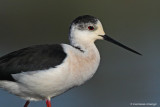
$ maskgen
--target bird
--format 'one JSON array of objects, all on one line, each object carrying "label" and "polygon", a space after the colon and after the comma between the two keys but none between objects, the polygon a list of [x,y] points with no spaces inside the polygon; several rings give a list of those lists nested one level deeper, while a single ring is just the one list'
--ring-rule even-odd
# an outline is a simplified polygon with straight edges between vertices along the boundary
[{"label": "bird", "polygon": [[102,24],[99,19],[93,16],[89,15],[83,15],[74,19],[71,23],[69,30],[69,38],[70,44],[60,43],[62,44],[46,44],[36,45],[17,50],[0,57],[0,88],[4,89],[10,93],[20,97],[26,100],[24,107],[28,107],[30,101],[37,101],[46,100],[46,107],[51,107],[51,99],[67,91],[68,90],[83,84],[88,80],[92,78],[96,71],[100,63],[100,55],[95,43],[96,40],[105,40],[115,44],[136,54],[141,55],[142,54],[130,48],[115,40],[109,36],[104,32]]}]

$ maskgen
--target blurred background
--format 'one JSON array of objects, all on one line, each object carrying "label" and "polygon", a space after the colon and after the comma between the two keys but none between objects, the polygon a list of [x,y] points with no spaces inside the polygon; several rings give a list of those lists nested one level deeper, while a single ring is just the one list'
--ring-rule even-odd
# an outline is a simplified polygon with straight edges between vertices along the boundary
[{"label": "blurred background", "polygon": [[[103,24],[105,32],[112,37],[143,54],[143,56],[139,56],[105,41],[96,41],[96,44],[101,54],[101,63],[96,74],[90,81],[79,87],[73,89],[53,99],[52,100],[52,106],[55,107],[129,107],[131,103],[155,103],[160,104],[160,55],[160,1],[158,0],[68,0],[64,1],[60,0],[0,0],[0,56],[4,55],[15,50],[33,45],[41,44],[62,43],[69,43],[68,36],[69,26],[72,20],[78,16],[87,14],[92,15],[100,19]],[[23,107],[25,101],[13,95],[9,94],[6,91],[0,90],[0,107]],[[39,102],[32,102],[28,107],[45,107],[45,101],[41,101]]]}]

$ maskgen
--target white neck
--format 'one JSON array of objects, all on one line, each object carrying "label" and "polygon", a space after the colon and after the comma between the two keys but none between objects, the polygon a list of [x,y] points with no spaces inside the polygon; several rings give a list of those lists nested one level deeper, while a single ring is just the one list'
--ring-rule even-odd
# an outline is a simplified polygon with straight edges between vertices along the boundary
[{"label": "white neck", "polygon": [[91,42],[79,41],[77,42],[73,41],[72,40],[71,45],[76,47],[76,46],[80,48],[80,49],[84,51],[81,52],[77,55],[75,55],[79,57],[73,58],[75,62],[73,63],[77,63],[75,64],[77,65],[73,64],[75,69],[79,71],[75,72],[77,74],[75,75],[80,75],[76,77],[80,77],[78,78],[76,78],[77,83],[78,81],[77,85],[81,85],[82,84],[87,80],[91,78],[95,73],[99,65],[100,59],[99,51],[98,50],[94,43],[95,42]]},{"label": "white neck", "polygon": [[70,40],[70,44],[75,47],[77,47],[84,51],[86,51],[92,47],[93,48],[94,47],[97,51],[97,47],[96,49],[94,42],[95,42],[95,39],[90,37],[94,37],[92,35],[88,35],[87,32],[83,31],[85,32],[80,31],[82,32],[76,31],[72,31],[74,32],[71,32],[69,40]]}]

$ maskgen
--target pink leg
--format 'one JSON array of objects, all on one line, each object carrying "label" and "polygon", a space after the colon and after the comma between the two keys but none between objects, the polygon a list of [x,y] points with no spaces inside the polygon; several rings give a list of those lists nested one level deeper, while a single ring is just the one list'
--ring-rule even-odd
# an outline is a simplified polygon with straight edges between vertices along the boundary
[{"label": "pink leg", "polygon": [[28,107],[29,103],[30,103],[30,101],[26,101],[25,105],[24,106],[24,107]]},{"label": "pink leg", "polygon": [[51,107],[51,103],[50,100],[46,100],[46,103],[47,107]]}]

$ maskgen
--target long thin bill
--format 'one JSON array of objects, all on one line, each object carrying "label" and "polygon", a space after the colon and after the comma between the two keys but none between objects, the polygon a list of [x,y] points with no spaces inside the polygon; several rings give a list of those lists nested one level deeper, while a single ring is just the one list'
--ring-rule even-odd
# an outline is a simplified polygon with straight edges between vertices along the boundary
[{"label": "long thin bill", "polygon": [[117,41],[106,35],[103,35],[105,36],[101,36],[106,40],[119,46],[130,51],[139,55],[143,55],[142,54],[124,45]]}]

